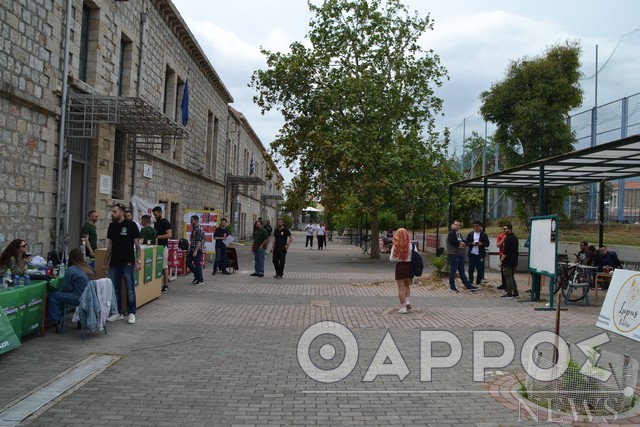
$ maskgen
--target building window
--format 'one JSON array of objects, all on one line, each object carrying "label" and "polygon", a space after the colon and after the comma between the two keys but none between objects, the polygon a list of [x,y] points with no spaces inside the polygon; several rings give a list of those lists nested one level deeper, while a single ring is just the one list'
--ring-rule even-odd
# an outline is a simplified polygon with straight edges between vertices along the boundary
[{"label": "building window", "polygon": [[124,199],[124,176],[125,146],[126,138],[124,133],[120,130],[116,130],[115,135],[113,157],[112,184],[112,197],[115,199]]},{"label": "building window", "polygon": [[206,173],[215,177],[217,165],[218,137],[219,129],[219,121],[212,112],[209,112],[207,122],[206,149]]},{"label": "building window", "polygon": [[79,65],[78,78],[86,83],[87,79],[88,62],[89,48],[90,29],[91,15],[91,9],[87,4],[83,4],[82,13],[82,18],[80,40]]},{"label": "building window", "polygon": [[123,34],[122,33],[120,45],[119,68],[118,73],[117,92],[117,96],[123,96],[121,95],[130,96],[132,65],[133,44],[130,39]]},{"label": "building window", "polygon": [[[175,97],[176,73],[171,68],[167,66],[165,71],[164,94],[163,112],[167,117],[175,120]],[[173,140],[168,138],[164,138],[161,148],[161,153],[169,154],[173,145]]]}]

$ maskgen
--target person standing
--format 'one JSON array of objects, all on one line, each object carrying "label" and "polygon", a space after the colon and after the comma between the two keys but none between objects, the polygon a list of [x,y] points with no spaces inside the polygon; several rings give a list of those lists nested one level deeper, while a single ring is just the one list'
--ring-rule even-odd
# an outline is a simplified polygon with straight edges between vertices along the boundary
[{"label": "person standing", "polygon": [[324,222],[321,221],[318,226],[316,234],[317,236],[318,246],[318,250],[322,250],[326,245],[326,228]]},{"label": "person standing", "polygon": [[129,220],[135,223],[139,230],[140,231],[142,230],[142,226],[141,223],[140,223],[134,219],[133,214],[131,209],[126,209],[125,212],[125,219]]},{"label": "person standing", "polygon": [[262,221],[258,220],[254,226],[254,237],[252,245],[252,251],[254,254],[254,272],[250,276],[264,277],[264,263],[265,253],[268,245],[269,239],[267,231],[263,227]]},{"label": "person standing", "polygon": [[481,222],[478,220],[474,220],[473,225],[473,230],[468,234],[466,242],[468,246],[469,270],[469,281],[473,283],[474,274],[477,269],[476,285],[479,285],[484,279],[484,261],[486,254],[486,248],[491,244],[487,235],[483,230]]},{"label": "person standing", "polygon": [[[499,261],[503,254],[503,243],[506,236],[506,227],[502,225],[502,232],[497,235],[496,240],[496,244],[498,248],[499,252]],[[506,281],[504,271],[500,266],[501,280],[501,285],[495,289],[502,290],[506,290]]]},{"label": "person standing", "polygon": [[156,245],[157,238],[158,234],[156,230],[151,226],[151,220],[149,215],[143,215],[141,218],[142,229],[140,231],[143,244],[152,245]]},{"label": "person standing", "polygon": [[464,266],[464,252],[467,246],[464,241],[459,231],[461,224],[459,220],[454,220],[451,225],[451,227],[447,237],[447,253],[450,265],[449,279],[450,289],[453,292],[457,293],[459,292],[455,284],[455,275],[458,271],[461,280],[467,289],[473,291],[479,290],[479,288],[472,285],[466,277]]},{"label": "person standing", "polygon": [[518,262],[519,242],[513,231],[511,223],[506,223],[503,227],[503,233],[507,233],[503,241],[503,253],[501,256],[500,267],[503,269],[507,288],[507,293],[501,296],[514,299],[519,298],[519,294],[516,281],[514,276]]},{"label": "person standing", "polygon": [[118,203],[111,208],[111,217],[112,221],[109,226],[107,234],[107,251],[103,266],[105,271],[108,272],[115,289],[118,307],[118,313],[111,316],[107,320],[112,321],[124,319],[121,291],[123,277],[125,282],[127,299],[128,323],[133,325],[136,320],[135,316],[136,310],[136,298],[134,278],[134,274],[142,269],[142,260],[143,254],[140,244],[140,235],[137,225],[132,221],[124,219],[125,205]]},{"label": "person standing", "polygon": [[157,244],[163,247],[163,281],[162,292],[166,292],[169,291],[168,283],[169,283],[168,259],[169,255],[168,250],[168,240],[172,238],[172,230],[170,222],[162,216],[162,209],[159,205],[151,209],[155,219],[154,228],[158,232],[157,240]]},{"label": "person standing", "polygon": [[313,239],[314,227],[315,229],[312,219],[306,226],[305,231],[306,229],[306,233],[305,248],[306,248],[310,245],[312,250],[313,248]]},{"label": "person standing", "polygon": [[393,245],[391,249],[390,261],[396,261],[395,274],[395,278],[397,283],[399,300],[401,306],[399,310],[399,314],[407,314],[411,308],[410,299],[410,286],[414,277],[411,262],[412,250],[415,250],[411,243],[409,234],[407,230],[403,228],[399,228],[393,238]]},{"label": "person standing", "polygon": [[274,254],[272,259],[276,273],[274,278],[279,279],[283,279],[284,267],[288,249],[293,239],[293,237],[289,229],[285,228],[284,223],[282,219],[277,219],[276,228],[273,232],[274,237],[271,252]]},{"label": "person standing", "polygon": [[223,274],[227,275],[232,274],[226,270],[227,264],[226,256],[227,247],[224,241],[228,237],[227,220],[224,218],[222,218],[218,227],[216,227],[213,237],[215,241],[215,250],[216,254],[212,274],[215,275],[219,269]]},{"label": "person standing", "polygon": [[204,247],[205,234],[202,228],[199,224],[199,217],[196,215],[191,215],[190,222],[192,228],[190,236],[190,244],[186,259],[187,267],[193,272],[194,278],[192,283],[196,285],[204,285],[201,263],[202,255],[205,250]]},{"label": "person standing", "polygon": [[87,222],[82,226],[81,231],[81,238],[85,238],[85,244],[86,256],[91,258],[95,258],[95,251],[97,248],[97,230],[96,223],[98,220],[98,213],[94,210],[90,210],[87,215]]}]

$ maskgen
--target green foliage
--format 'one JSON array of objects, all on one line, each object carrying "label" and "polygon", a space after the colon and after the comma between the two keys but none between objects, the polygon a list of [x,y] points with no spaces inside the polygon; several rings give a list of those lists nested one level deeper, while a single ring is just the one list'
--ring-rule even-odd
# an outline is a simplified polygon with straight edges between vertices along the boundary
[{"label": "green foliage", "polygon": [[395,213],[388,210],[384,210],[379,213],[378,218],[379,230],[386,230],[390,228],[396,230],[399,226],[399,221]]},{"label": "green foliage", "polygon": [[445,266],[447,265],[448,261],[446,254],[441,254],[440,256],[436,256],[432,258],[431,259],[431,263],[433,266],[438,272],[442,272]]},{"label": "green foliage", "polygon": [[452,217],[449,221],[450,224],[454,218],[462,221],[463,226],[469,226],[474,219],[473,214],[482,210],[482,189],[464,188],[456,188],[454,191],[454,198],[453,196],[454,203],[452,211]]},{"label": "green foliage", "polygon": [[291,229],[293,225],[293,220],[291,216],[286,214],[284,215],[281,216],[281,217],[283,221],[285,228]]},{"label": "green foliage", "polygon": [[[446,142],[434,130],[434,116],[442,109],[442,100],[435,96],[434,90],[447,76],[446,71],[439,63],[439,57],[431,51],[424,52],[418,43],[426,31],[434,29],[430,16],[422,17],[411,13],[399,0],[373,1],[327,0],[316,6],[308,2],[313,16],[310,23],[309,46],[295,41],[287,54],[262,50],[267,62],[267,69],[255,71],[250,84],[258,93],[253,99],[264,112],[275,108],[280,110],[285,121],[279,135],[271,144],[271,149],[281,157],[290,169],[298,167],[300,173],[321,196],[322,205],[331,206],[332,213],[341,211],[347,203],[348,210],[359,216],[369,214],[373,234],[378,232],[378,211],[391,205],[416,210],[420,204],[427,206],[427,195],[440,176],[439,167],[444,165],[443,154]],[[372,249],[372,257],[378,257],[377,246]]]},{"label": "green foliage", "polygon": [[[575,138],[568,125],[566,119],[570,111],[582,103],[583,92],[579,85],[580,71],[580,45],[576,42],[568,42],[563,45],[551,46],[542,57],[521,59],[510,63],[504,80],[492,85],[491,90],[481,93],[482,104],[480,111],[484,119],[496,124],[497,128],[493,137],[508,168],[572,151]],[[539,196],[535,191],[525,190],[512,190],[511,194],[519,201],[519,217],[526,223],[531,216],[538,214]],[[547,213],[552,211],[565,194],[550,189],[546,194]]]}]

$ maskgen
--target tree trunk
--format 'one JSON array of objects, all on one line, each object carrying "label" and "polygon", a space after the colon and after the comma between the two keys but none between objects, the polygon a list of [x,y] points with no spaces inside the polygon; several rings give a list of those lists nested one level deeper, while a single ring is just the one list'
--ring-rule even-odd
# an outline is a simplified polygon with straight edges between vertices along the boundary
[{"label": "tree trunk", "polygon": [[371,245],[370,249],[371,255],[371,259],[380,259],[380,255],[378,242],[379,236],[378,224],[377,211],[371,213]]}]

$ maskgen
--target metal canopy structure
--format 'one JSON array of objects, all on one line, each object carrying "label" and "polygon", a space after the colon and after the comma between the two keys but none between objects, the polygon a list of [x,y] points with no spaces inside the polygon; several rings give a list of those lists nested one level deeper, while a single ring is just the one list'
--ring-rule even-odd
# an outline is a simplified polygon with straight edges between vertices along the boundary
[{"label": "metal canopy structure", "polygon": [[629,178],[640,176],[640,134],[596,146],[533,162],[510,169],[449,184],[454,187],[497,188],[539,188],[542,182],[545,188],[555,188],[578,185],[611,180]]},{"label": "metal canopy structure", "polygon": [[228,183],[232,185],[238,185],[242,184],[247,185],[266,185],[266,182],[261,178],[256,176],[248,175],[250,176],[244,175],[228,175],[227,178]]},{"label": "metal canopy structure", "polygon": [[95,139],[97,126],[104,124],[112,124],[127,134],[129,139],[129,153],[131,158],[136,158],[140,155],[161,148],[170,149],[171,143],[177,139],[187,139],[189,134],[186,129],[140,98],[116,96],[106,96],[86,94],[70,94],[68,98],[65,136],[71,139]]},{"label": "metal canopy structure", "polygon": [[[547,214],[543,196],[546,188],[556,188],[586,184],[599,183],[600,194],[604,194],[604,183],[609,180],[631,178],[640,176],[640,134],[638,134],[607,143],[533,162],[514,168],[449,184],[449,217],[451,218],[453,202],[453,187],[483,188],[483,228],[486,223],[488,188],[505,188],[538,189],[540,196],[540,215]],[[600,196],[599,215],[599,245],[603,245],[604,225],[604,198]]]}]

